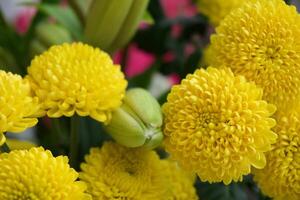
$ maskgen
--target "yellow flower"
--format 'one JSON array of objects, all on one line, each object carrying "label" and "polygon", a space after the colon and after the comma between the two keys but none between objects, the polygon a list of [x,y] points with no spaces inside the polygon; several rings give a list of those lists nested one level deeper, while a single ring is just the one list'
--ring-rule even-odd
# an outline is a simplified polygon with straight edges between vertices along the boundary
[{"label": "yellow flower", "polygon": [[241,6],[247,0],[198,0],[197,2],[198,10],[202,13],[206,15],[214,26],[218,26],[219,24],[225,16],[229,14],[232,10]]},{"label": "yellow flower", "polygon": [[220,70],[210,67],[206,70],[201,69],[192,74],[188,75],[179,85],[174,86],[168,96],[167,101],[163,106],[163,112],[165,116],[164,129],[166,149],[174,159],[178,161],[183,168],[197,173],[203,181],[216,182],[222,181],[228,185],[232,180],[237,181],[242,179],[242,175],[249,174],[251,166],[262,169],[265,165],[265,157],[264,152],[270,150],[271,146],[276,140],[276,134],[270,130],[276,123],[274,119],[269,118],[275,111],[275,106],[269,104],[265,101],[261,100],[262,94],[262,90],[256,87],[254,83],[246,82],[245,78],[241,76],[234,76],[230,69],[226,68]]},{"label": "yellow flower", "polygon": [[289,113],[280,112],[279,116],[277,116],[277,124],[274,130],[278,135],[278,140],[273,146],[272,151],[266,154],[267,164],[265,168],[261,170],[254,170],[255,177],[254,178],[257,182],[259,186],[265,194],[278,200],[298,200],[300,196],[300,150],[300,105],[296,109]]},{"label": "yellow flower", "polygon": [[6,139],[3,133],[8,131],[16,133],[21,132],[30,127],[34,126],[38,121],[35,116],[39,110],[37,98],[33,98],[31,92],[30,84],[25,80],[23,80],[21,76],[12,74],[13,73],[7,73],[1,70],[0,71],[0,125],[0,146],[4,143]]},{"label": "yellow flower", "polygon": [[276,105],[279,110],[291,105],[297,99],[300,94],[300,42],[299,38],[300,32],[300,16],[297,12],[295,7],[286,5],[283,0],[261,0],[254,3],[246,3],[238,9],[231,12],[222,22],[216,30],[216,34],[211,37],[211,51],[213,59],[211,65],[217,66],[224,65],[230,67],[235,74],[246,76],[246,80],[253,81],[264,90],[263,99]]},{"label": "yellow flower", "polygon": [[96,48],[80,43],[73,43],[53,46],[47,51],[33,59],[29,68],[27,77],[31,83],[35,93],[39,98],[42,104],[42,107],[46,112],[49,117],[73,116],[75,112],[81,116],[89,116],[101,122],[108,122],[111,116],[111,111],[115,109],[121,105],[121,101],[124,95],[127,84],[123,74],[120,70],[120,66],[114,65],[108,54]]},{"label": "yellow flower", "polygon": [[169,185],[171,192],[171,197],[165,199],[170,200],[197,200],[199,199],[196,193],[195,187],[194,186],[195,178],[196,178],[194,174],[189,173],[179,167],[177,163],[173,161],[169,160],[162,160],[161,162],[163,163],[164,167],[164,172],[168,178],[169,180]]},{"label": "yellow flower", "polygon": [[46,151],[42,148],[32,148],[29,150],[15,150],[9,153],[0,154],[0,199],[7,200],[25,200],[29,199],[34,200],[47,200],[86,200],[90,199],[88,195],[83,193],[87,186],[83,182],[77,181],[78,173],[68,165],[68,158],[64,156],[53,157],[50,151]]},{"label": "yellow flower", "polygon": [[167,179],[164,174],[163,166],[160,162],[158,155],[154,151],[150,151],[142,148],[127,148],[110,142],[104,144],[101,149],[99,148],[92,148],[89,155],[85,156],[86,163],[81,164],[82,172],[80,174],[80,179],[86,182],[88,186],[87,192],[91,194],[94,200],[106,200],[121,199],[142,200],[156,200],[165,199],[168,192],[167,185]]}]

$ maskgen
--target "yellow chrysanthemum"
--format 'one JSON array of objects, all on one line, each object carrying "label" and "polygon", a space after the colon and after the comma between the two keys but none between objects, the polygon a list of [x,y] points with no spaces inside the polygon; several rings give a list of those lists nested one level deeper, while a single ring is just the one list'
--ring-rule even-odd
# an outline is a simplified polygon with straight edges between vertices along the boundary
[{"label": "yellow chrysanthemum", "polygon": [[177,163],[169,160],[163,160],[161,161],[164,166],[164,172],[167,177],[169,181],[169,186],[171,191],[171,195],[168,199],[167,197],[166,200],[197,200],[199,199],[196,193],[196,190],[194,186],[195,178],[196,178],[194,174],[189,173],[180,168]]},{"label": "yellow chrysanthemum", "polygon": [[33,98],[31,92],[30,84],[25,80],[23,80],[21,76],[12,74],[13,73],[7,73],[1,70],[0,71],[0,125],[0,146],[5,142],[5,137],[3,133],[8,131],[16,133],[21,132],[30,127],[34,126],[38,121],[35,117],[39,109],[38,104],[37,98]]},{"label": "yellow chrysanthemum", "polygon": [[199,11],[207,16],[212,24],[215,26],[219,25],[219,24],[224,17],[229,14],[232,10],[237,8],[241,6],[247,0],[197,0],[197,4],[198,8]]},{"label": "yellow chrysanthemum", "polygon": [[265,194],[270,196],[277,200],[299,200],[300,194],[300,125],[300,105],[298,108],[287,114],[282,111],[280,113],[277,117],[278,122],[274,129],[274,131],[278,134],[278,138],[277,142],[273,145],[273,149],[266,154],[267,164],[265,168],[261,170],[255,170],[255,179],[262,190]]},{"label": "yellow chrysanthemum", "polygon": [[216,34],[211,37],[211,50],[213,59],[211,65],[216,66],[223,65],[230,67],[235,74],[246,76],[246,80],[253,81],[258,85],[263,88],[264,92],[263,98],[269,102],[275,104],[279,110],[291,105],[297,99],[300,94],[300,42],[299,38],[300,32],[300,16],[297,12],[295,7],[286,5],[283,0],[261,0],[254,3],[246,3],[241,7],[231,12],[222,22],[216,30]]},{"label": "yellow chrysanthemum", "polygon": [[89,116],[101,122],[107,122],[111,116],[111,111],[121,105],[121,101],[124,95],[127,83],[122,72],[120,70],[120,66],[114,65],[108,54],[96,48],[80,43],[73,43],[54,46],[39,56],[35,57],[28,69],[28,78],[32,84],[35,93],[39,98],[42,104],[42,108],[46,111],[49,117],[73,116],[75,112],[81,116]]},{"label": "yellow chrysanthemum", "polygon": [[203,181],[216,182],[222,181],[228,185],[232,180],[237,181],[242,179],[242,175],[249,174],[251,166],[262,169],[265,165],[265,157],[264,152],[270,150],[271,146],[276,140],[276,134],[270,130],[276,123],[274,119],[269,118],[275,111],[275,106],[269,104],[265,101],[261,100],[262,94],[262,90],[256,87],[254,83],[246,82],[245,78],[241,76],[235,77],[229,68],[220,69],[220,70],[210,67],[206,70],[201,69],[192,74],[188,75],[179,85],[174,86],[168,96],[167,101],[163,106],[163,112],[165,116],[164,130],[165,138],[165,144],[167,151],[171,153],[172,157],[180,163],[183,168],[196,172]]},{"label": "yellow chrysanthemum", "polygon": [[163,166],[160,162],[158,155],[153,151],[146,150],[141,148],[128,148],[112,143],[106,143],[100,148],[92,148],[89,155],[85,157],[86,162],[81,165],[83,171],[80,175],[80,179],[86,182],[88,186],[87,192],[91,194],[94,200],[111,200],[115,199],[146,200],[156,200],[165,199],[169,192],[168,188],[167,179],[164,174]]},{"label": "yellow chrysanthemum", "polygon": [[9,153],[0,154],[0,199],[7,200],[63,200],[87,200],[91,197],[84,193],[86,186],[83,182],[77,181],[78,173],[68,166],[68,158],[63,156],[53,157],[50,151],[46,151],[42,148],[33,148],[29,150],[15,150]]}]

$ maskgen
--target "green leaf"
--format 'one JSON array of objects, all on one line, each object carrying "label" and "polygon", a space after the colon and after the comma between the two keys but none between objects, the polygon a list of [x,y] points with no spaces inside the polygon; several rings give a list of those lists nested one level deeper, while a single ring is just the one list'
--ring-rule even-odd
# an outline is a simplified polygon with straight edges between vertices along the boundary
[{"label": "green leaf", "polygon": [[[0,47],[4,49],[4,53],[6,53],[10,55],[2,55],[2,60],[4,56],[5,58],[6,61],[1,64],[4,65],[10,65],[8,66],[13,68],[9,69],[6,70],[10,70],[15,73],[20,73],[18,74],[24,75],[25,71],[25,69],[23,69],[24,64],[26,60],[26,49],[25,47],[26,43],[24,39],[24,37],[22,37],[15,32],[12,27],[6,25],[2,23],[0,23]],[[8,63],[6,62],[9,61]]]},{"label": "green leaf", "polygon": [[59,23],[65,27],[71,33],[72,33],[75,39],[80,40],[82,37],[82,27],[80,22],[73,10],[68,7],[62,7],[58,5],[44,4],[40,4],[36,6],[40,11],[54,18]]},{"label": "green leaf", "polygon": [[16,63],[15,59],[11,53],[6,49],[5,49],[0,46],[0,69],[3,70],[14,73],[21,74],[21,70],[18,67]]}]

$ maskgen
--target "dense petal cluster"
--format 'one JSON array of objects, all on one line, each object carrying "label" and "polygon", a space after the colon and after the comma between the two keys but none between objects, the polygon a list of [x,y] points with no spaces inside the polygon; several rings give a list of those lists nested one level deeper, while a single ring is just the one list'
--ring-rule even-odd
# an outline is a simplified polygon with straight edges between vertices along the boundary
[{"label": "dense petal cluster", "polygon": [[265,194],[278,200],[298,200],[300,196],[300,127],[300,105],[299,107],[288,114],[282,111],[278,113],[277,120],[277,124],[274,130],[278,135],[278,141],[273,145],[273,149],[266,154],[267,164],[265,168],[261,170],[255,170],[255,179],[262,190]]},{"label": "dense petal cluster", "polygon": [[277,123],[270,117],[275,111],[276,107],[262,100],[262,90],[256,87],[254,83],[247,82],[243,76],[234,76],[230,69],[226,68],[218,70],[210,67],[206,70],[201,69],[192,74],[188,75],[179,85],[174,86],[168,96],[167,101],[163,106],[163,112],[165,116],[164,132],[165,136],[165,145],[167,150],[174,159],[178,160],[183,168],[196,172],[203,181],[216,182],[222,181],[226,184],[230,183],[232,180],[237,181],[242,179],[242,175],[249,174],[251,166],[262,169],[265,165],[265,157],[264,152],[270,150],[271,146],[276,140],[276,134],[269,130]]},{"label": "dense petal cluster", "polygon": [[93,199],[98,200],[128,199],[133,200],[138,200],[142,199],[149,200],[198,200],[194,186],[195,176],[179,168],[175,162],[168,160],[160,160],[157,154],[153,151],[147,150],[143,148],[127,148],[111,142],[109,142],[104,144],[101,148],[92,148],[90,154],[85,157],[86,162],[81,165],[82,171],[80,175],[81,180],[87,183],[88,187],[88,193],[92,195]]},{"label": "dense petal cluster", "polygon": [[67,157],[61,156],[54,158],[50,151],[46,151],[42,148],[33,148],[29,150],[15,150],[9,153],[0,154],[0,199],[11,200],[40,200],[44,199],[51,200],[86,200],[90,199],[88,195],[83,193],[87,186],[82,182],[76,181],[78,174],[76,171],[69,167]]},{"label": "dense petal cluster", "polygon": [[245,76],[247,80],[253,81],[264,90],[263,99],[276,105],[278,109],[285,109],[286,106],[296,101],[300,93],[300,42],[299,38],[300,32],[300,16],[297,12],[295,7],[286,5],[283,0],[260,0],[243,4],[243,6],[233,11],[225,18],[217,29],[215,34],[211,37],[211,51],[213,59],[211,65],[216,66],[225,65],[231,68],[234,73]]},{"label": "dense petal cluster", "polygon": [[5,142],[5,137],[3,133],[8,131],[11,132],[21,132],[30,127],[34,126],[38,121],[35,116],[39,109],[38,102],[37,98],[33,98],[31,89],[29,83],[20,76],[5,72],[0,70],[0,124],[0,146]]},{"label": "dense petal cluster", "polygon": [[49,117],[73,116],[75,112],[81,116],[89,116],[101,122],[107,122],[111,116],[111,111],[121,105],[121,101],[124,95],[127,83],[122,72],[120,70],[120,66],[114,65],[108,54],[96,48],[80,43],[73,43],[54,46],[47,51],[33,59],[28,70],[28,77],[36,95],[40,100],[43,108]]},{"label": "dense petal cluster", "polygon": [[233,9],[237,8],[243,4],[247,0],[197,0],[197,4],[198,8],[199,11],[207,16],[212,24],[215,26],[219,25],[219,24],[224,17],[230,13]]},{"label": "dense petal cluster", "polygon": [[169,190],[167,187],[167,179],[164,175],[164,170],[160,162],[158,155],[153,151],[149,151],[142,148],[127,148],[111,142],[104,144],[101,149],[99,148],[92,148],[89,155],[85,157],[86,162],[81,165],[82,171],[80,175],[80,179],[87,183],[88,187],[87,192],[91,194],[94,200],[107,200],[120,199],[141,200],[139,199],[148,200],[156,200],[163,199],[169,195]]},{"label": "dense petal cluster", "polygon": [[197,200],[199,199],[196,193],[196,190],[194,186],[195,178],[195,174],[190,173],[180,168],[176,162],[169,160],[163,160],[161,161],[164,166],[164,172],[168,179],[170,185],[169,185],[171,189],[171,197],[165,199],[169,200]]}]

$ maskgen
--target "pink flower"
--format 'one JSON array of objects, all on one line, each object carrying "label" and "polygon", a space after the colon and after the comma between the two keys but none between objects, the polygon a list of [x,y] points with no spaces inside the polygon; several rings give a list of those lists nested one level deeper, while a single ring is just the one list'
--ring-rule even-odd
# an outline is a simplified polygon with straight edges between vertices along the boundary
[{"label": "pink flower", "polygon": [[175,73],[173,73],[169,75],[168,78],[169,81],[171,85],[175,85],[180,83],[180,79],[181,80],[179,75]]},{"label": "pink flower", "polygon": [[23,9],[17,14],[17,15],[14,23],[16,31],[20,34],[25,34],[30,26],[32,19],[36,12],[36,9],[31,7],[27,7]]},{"label": "pink flower", "polygon": [[[167,17],[172,19],[180,16],[191,17],[197,14],[197,8],[192,4],[191,0],[161,0],[161,4],[166,16]],[[174,25],[172,28],[172,36],[176,38],[181,34],[181,31],[182,29],[180,25]]]},{"label": "pink flower", "polygon": [[188,16],[186,17],[194,16],[197,12],[197,11],[196,7],[192,4],[191,0],[161,0],[161,2],[163,9],[165,13],[168,18],[175,18],[179,16]]},{"label": "pink flower", "polygon": [[[127,59],[125,63],[125,73],[128,78],[141,74],[151,66],[155,60],[155,56],[151,54],[142,50],[135,44],[131,44],[128,48],[127,53]],[[114,62],[120,64],[122,61],[123,57],[123,53],[121,52],[117,52],[114,57]]]}]

